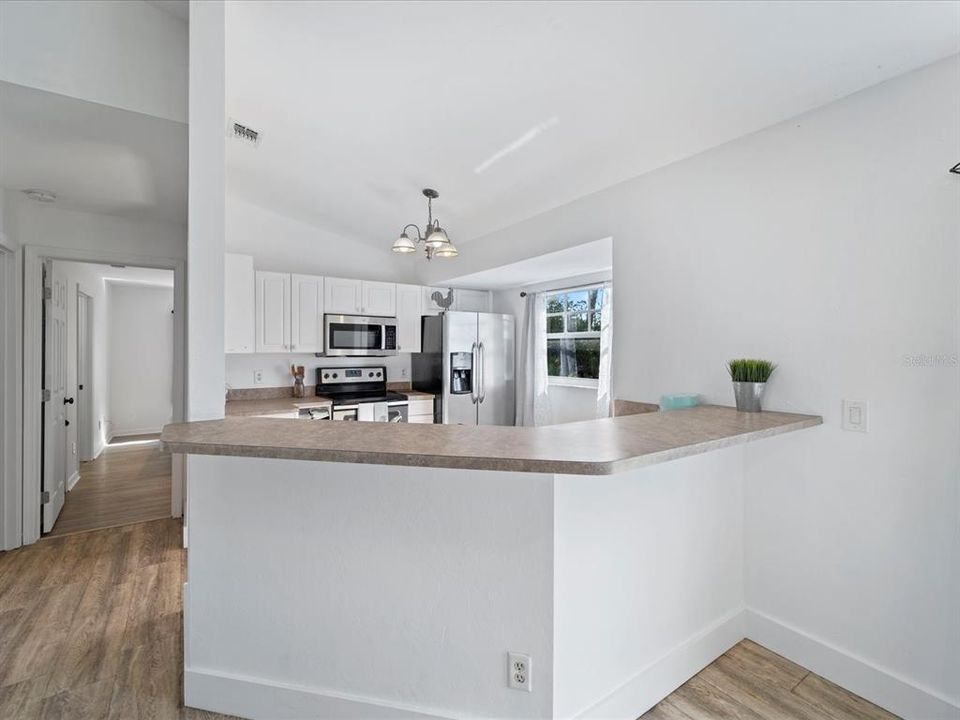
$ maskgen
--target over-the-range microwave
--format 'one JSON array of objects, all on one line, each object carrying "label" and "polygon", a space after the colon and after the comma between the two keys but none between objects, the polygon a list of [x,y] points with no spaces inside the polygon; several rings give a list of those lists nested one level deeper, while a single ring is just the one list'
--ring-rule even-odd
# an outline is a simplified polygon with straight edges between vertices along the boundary
[{"label": "over-the-range microwave", "polygon": [[324,324],[326,356],[384,356],[397,354],[397,322],[395,317],[379,317],[326,314]]}]

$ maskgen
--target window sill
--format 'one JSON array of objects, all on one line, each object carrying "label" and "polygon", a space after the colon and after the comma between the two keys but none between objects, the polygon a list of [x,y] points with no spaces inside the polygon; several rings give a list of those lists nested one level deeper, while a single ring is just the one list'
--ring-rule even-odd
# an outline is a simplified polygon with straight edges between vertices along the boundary
[{"label": "window sill", "polygon": [[547,383],[548,387],[552,386],[561,387],[571,387],[594,390],[595,392],[598,388],[598,381],[589,379],[579,378],[548,377]]}]

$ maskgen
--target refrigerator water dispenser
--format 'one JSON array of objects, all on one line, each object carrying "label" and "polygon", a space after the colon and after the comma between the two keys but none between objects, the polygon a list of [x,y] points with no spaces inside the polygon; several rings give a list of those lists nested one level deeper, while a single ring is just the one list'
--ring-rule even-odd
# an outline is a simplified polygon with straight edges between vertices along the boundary
[{"label": "refrigerator water dispenser", "polygon": [[473,354],[469,352],[454,352],[450,354],[450,381],[451,385],[450,390],[450,394],[468,394],[472,392],[473,388],[472,381],[473,359]]}]

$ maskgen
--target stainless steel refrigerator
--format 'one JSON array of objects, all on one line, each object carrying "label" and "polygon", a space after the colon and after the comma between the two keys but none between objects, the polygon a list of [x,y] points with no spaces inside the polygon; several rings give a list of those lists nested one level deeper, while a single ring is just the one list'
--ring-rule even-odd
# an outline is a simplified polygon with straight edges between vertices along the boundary
[{"label": "stainless steel refrigerator", "polygon": [[514,316],[490,313],[448,311],[436,316],[423,316],[422,321],[422,352],[412,355],[412,384],[414,389],[435,394],[434,419],[436,423],[471,425],[515,425],[515,333]]}]

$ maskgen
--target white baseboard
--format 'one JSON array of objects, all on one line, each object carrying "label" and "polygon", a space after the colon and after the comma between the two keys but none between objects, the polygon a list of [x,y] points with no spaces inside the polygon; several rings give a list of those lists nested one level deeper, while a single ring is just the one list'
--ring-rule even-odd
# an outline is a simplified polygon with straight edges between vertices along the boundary
[{"label": "white baseboard", "polygon": [[960,716],[960,703],[918,685],[892,671],[885,669],[788,624],[752,609],[744,611],[746,636],[767,648],[797,663],[839,685],[908,720],[957,720]]},{"label": "white baseboard", "polygon": [[156,427],[142,428],[134,428],[130,429],[124,428],[115,430],[111,428],[110,438],[108,442],[112,442],[116,439],[129,436],[141,435],[160,434],[162,430],[163,426],[154,426]]},{"label": "white baseboard", "polygon": [[744,615],[742,609],[737,609],[682,642],[657,660],[648,665],[615,691],[577,716],[584,719],[612,719],[633,720],[641,715],[726,651],[744,638]]},{"label": "white baseboard", "polygon": [[337,694],[251,677],[237,676],[213,671],[184,668],[184,704],[189,707],[256,720],[300,720],[304,718],[315,720],[450,720],[454,717],[369,699]]},{"label": "white baseboard", "polygon": [[77,470],[67,479],[66,488],[67,492],[71,491],[78,481],[79,481],[80,477],[79,471]]}]

